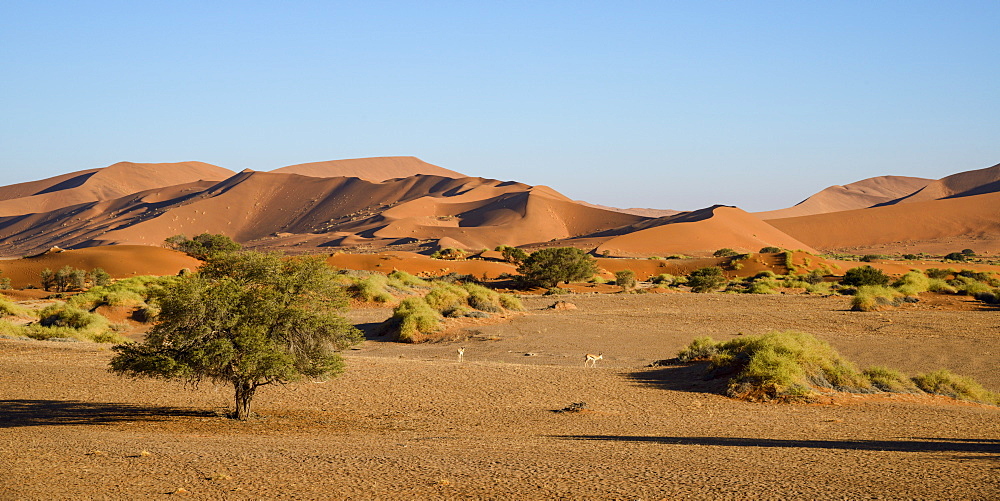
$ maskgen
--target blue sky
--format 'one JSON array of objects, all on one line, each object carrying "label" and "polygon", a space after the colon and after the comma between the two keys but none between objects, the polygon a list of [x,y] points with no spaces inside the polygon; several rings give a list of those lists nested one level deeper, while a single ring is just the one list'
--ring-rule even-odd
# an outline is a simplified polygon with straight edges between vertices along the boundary
[{"label": "blue sky", "polygon": [[573,198],[614,206],[695,209],[719,202],[753,211],[786,207],[825,187],[888,174],[934,178],[1000,163],[1000,2],[867,1],[863,2],[519,2],[293,2],[3,1],[0,9],[0,184],[11,184],[127,160],[141,162],[200,160],[228,168],[266,170],[303,162],[371,156],[410,155],[471,175],[549,185]]}]

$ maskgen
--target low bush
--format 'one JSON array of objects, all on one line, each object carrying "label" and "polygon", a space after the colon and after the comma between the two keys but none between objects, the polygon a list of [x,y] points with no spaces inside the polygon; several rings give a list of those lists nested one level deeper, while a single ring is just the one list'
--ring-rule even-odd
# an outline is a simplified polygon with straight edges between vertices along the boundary
[{"label": "low bush", "polygon": [[627,270],[622,270],[615,273],[615,281],[617,286],[621,287],[624,291],[628,291],[636,287],[637,282],[635,273],[631,270],[625,269]]},{"label": "low bush", "polygon": [[440,314],[427,303],[422,297],[411,297],[403,300],[395,309],[393,313],[393,319],[399,324],[398,340],[402,342],[416,342],[421,340],[421,335],[432,334],[440,328]]},{"label": "low bush", "polygon": [[508,310],[515,311],[525,311],[525,308],[521,300],[517,297],[511,294],[505,293],[501,293],[499,296],[502,307]]},{"label": "low bush", "polygon": [[778,253],[783,252],[783,249],[782,249],[778,247],[771,246],[767,246],[762,248],[758,251],[761,253]]},{"label": "low bush", "polygon": [[739,253],[733,249],[729,248],[723,248],[716,250],[713,254],[714,257],[726,257],[735,256]]},{"label": "low bush", "polygon": [[788,331],[770,333],[760,336],[739,337],[719,344],[706,336],[698,338],[678,353],[678,361],[685,362],[709,360],[709,378],[726,376],[729,380],[727,394],[731,397],[754,401],[783,400],[795,400],[814,394],[814,388],[825,388],[858,393],[882,392],[939,394],[959,399],[1000,406],[1000,394],[989,391],[970,378],[956,375],[944,369],[910,378],[898,371],[878,366],[859,371],[827,344],[806,333]]},{"label": "low bush", "polygon": [[892,285],[895,289],[905,296],[916,296],[923,292],[928,291],[930,286],[930,279],[924,273],[914,270],[905,274],[897,281]]},{"label": "low bush", "polygon": [[919,389],[913,381],[902,373],[895,370],[880,366],[873,366],[863,371],[862,374],[867,377],[873,386],[880,391],[884,392],[899,393],[920,393]]},{"label": "low bush", "polygon": [[669,286],[674,284],[676,277],[672,275],[664,273],[654,276],[650,278],[651,283],[659,285]]},{"label": "low bush", "polygon": [[36,316],[32,311],[7,299],[6,297],[0,296],[0,316],[32,317]]},{"label": "low bush", "polygon": [[924,272],[929,278],[934,279],[947,279],[951,277],[956,271],[955,270],[947,269],[929,268]]},{"label": "low bush", "polygon": [[468,294],[466,298],[468,305],[477,310],[490,313],[497,313],[503,310],[499,293],[495,291],[478,284],[467,283],[462,286]]},{"label": "low bush", "polygon": [[996,405],[1000,405],[1000,394],[988,391],[971,378],[956,375],[945,369],[932,372],[914,377],[913,380],[917,387],[925,392],[944,395],[959,399]]},{"label": "low bush", "polygon": [[415,276],[407,272],[399,270],[395,270],[389,274],[388,273],[389,285],[400,288],[429,287],[429,283],[425,280]]},{"label": "low bush", "polygon": [[677,357],[680,362],[686,363],[694,361],[709,360],[718,353],[717,344],[711,337],[697,337],[686,347],[679,352]]},{"label": "low bush", "polygon": [[948,293],[952,294],[957,293],[957,289],[949,284],[944,279],[938,278],[928,278],[928,291],[935,292],[939,292]]},{"label": "low bush", "polygon": [[897,304],[897,298],[902,294],[895,290],[886,286],[867,285],[859,287],[852,300],[851,306],[853,311],[863,311],[870,312],[889,308]]}]

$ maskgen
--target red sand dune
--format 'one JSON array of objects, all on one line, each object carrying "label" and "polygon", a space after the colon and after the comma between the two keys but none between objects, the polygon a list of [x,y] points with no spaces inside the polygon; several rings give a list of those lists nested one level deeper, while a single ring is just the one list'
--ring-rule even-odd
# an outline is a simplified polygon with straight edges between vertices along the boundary
[{"label": "red sand dune", "polygon": [[[915,252],[921,242],[951,239],[960,251],[962,243],[976,239],[996,241],[1000,236],[1000,192],[980,195],[929,201],[905,203],[880,207],[767,221],[774,227],[818,249],[829,250],[870,247],[889,244],[903,248],[910,246]],[[996,250],[980,248],[976,250]]]},{"label": "red sand dune", "polygon": [[[708,255],[721,248],[728,247],[743,252],[756,252],[763,247],[771,246],[815,252],[810,246],[780,231],[743,210],[733,207],[718,206],[687,214],[688,220],[678,218],[662,218],[668,223],[646,228],[637,227],[635,231],[612,237],[596,247],[599,254],[607,253],[616,256],[660,256],[677,253],[700,255]],[[654,224],[648,221],[637,226]]]},{"label": "red sand dune", "polygon": [[791,208],[754,213],[758,218],[766,220],[800,216],[865,208],[891,201],[910,194],[928,185],[933,180],[921,178],[897,176],[880,176],[841,186],[839,185],[829,187],[809,197]]},{"label": "red sand dune", "polygon": [[270,171],[274,173],[295,174],[314,177],[354,177],[377,182],[398,178],[402,178],[417,175],[431,175],[452,178],[461,178],[466,176],[462,174],[425,162],[415,157],[409,156],[399,157],[380,157],[338,160],[307,163],[288,166]]},{"label": "red sand dune", "polygon": [[450,245],[470,249],[493,248],[499,244],[517,245],[602,231],[641,221],[646,218],[580,206],[547,187],[477,178],[455,179],[422,175],[376,183],[355,178],[319,178],[288,174],[245,171],[210,187],[190,185],[152,190],[117,199],[63,208],[56,211],[15,218],[0,218],[0,240],[10,252],[24,254],[58,244],[65,247],[116,244],[159,244],[165,238],[174,234],[223,233],[253,247],[301,250],[341,246],[365,246],[376,248],[388,245],[445,240]]},{"label": "red sand dune", "polygon": [[122,245],[50,252],[33,257],[0,261],[1,276],[10,278],[14,288],[23,288],[30,284],[40,287],[40,272],[47,268],[54,271],[68,265],[72,267],[89,271],[95,268],[102,268],[114,278],[124,278],[141,275],[174,275],[184,268],[193,270],[200,266],[201,262],[183,253],[159,247]]},{"label": "red sand dune", "polygon": [[141,191],[199,181],[219,181],[230,177],[233,173],[227,169],[200,162],[160,163],[139,163],[121,162],[104,168],[81,171],[43,180],[0,188],[0,216],[11,216],[44,212],[84,203],[118,198]]}]

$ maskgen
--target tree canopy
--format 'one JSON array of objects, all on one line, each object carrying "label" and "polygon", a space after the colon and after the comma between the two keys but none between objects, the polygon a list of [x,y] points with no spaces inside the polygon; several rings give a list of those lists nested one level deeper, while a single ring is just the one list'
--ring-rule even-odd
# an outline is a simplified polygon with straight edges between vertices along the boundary
[{"label": "tree canopy", "polygon": [[155,300],[161,309],[156,324],[143,342],[115,346],[110,371],[125,375],[187,380],[195,384],[205,380],[233,385],[235,390],[235,419],[249,419],[252,397],[259,386],[292,381],[303,377],[322,378],[336,375],[343,371],[343,362],[338,352],[361,341],[361,333],[339,314],[347,303],[334,273],[320,257],[283,259],[280,255],[255,252],[239,252],[210,256],[199,272],[180,277],[156,295]]},{"label": "tree canopy", "polygon": [[170,248],[184,252],[195,258],[204,260],[215,254],[235,252],[240,250],[241,246],[226,235],[218,234],[202,233],[190,239],[183,235],[175,235],[167,238],[164,242]]},{"label": "tree canopy", "polygon": [[569,247],[542,249],[534,252],[524,259],[517,269],[527,284],[545,287],[553,287],[560,282],[567,282],[586,279],[597,273],[596,260],[580,249]]}]

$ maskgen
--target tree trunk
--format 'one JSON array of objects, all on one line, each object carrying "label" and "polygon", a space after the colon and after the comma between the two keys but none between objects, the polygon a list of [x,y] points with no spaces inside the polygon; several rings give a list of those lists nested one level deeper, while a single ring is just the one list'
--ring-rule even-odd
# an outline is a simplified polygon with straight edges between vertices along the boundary
[{"label": "tree trunk", "polygon": [[244,381],[234,381],[235,393],[235,409],[234,418],[240,420],[248,420],[251,415],[250,406],[256,387],[253,383]]}]

